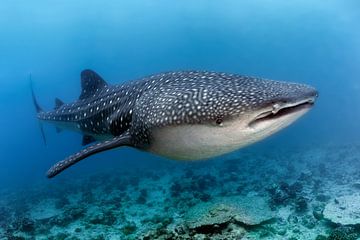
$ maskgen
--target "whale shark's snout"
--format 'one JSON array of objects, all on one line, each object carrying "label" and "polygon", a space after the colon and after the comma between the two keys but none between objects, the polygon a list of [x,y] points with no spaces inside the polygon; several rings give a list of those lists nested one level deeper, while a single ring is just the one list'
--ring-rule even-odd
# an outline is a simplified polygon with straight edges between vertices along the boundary
[{"label": "whale shark's snout", "polygon": [[249,126],[253,128],[257,127],[268,128],[271,124],[280,125],[286,124],[286,126],[307,112],[314,104],[318,96],[318,91],[314,88],[310,86],[301,84],[291,83],[280,83],[276,91],[277,91],[276,96],[261,103],[251,111],[255,112],[253,120],[249,121]]},{"label": "whale shark's snout", "polygon": [[265,101],[260,103],[258,107],[263,107],[270,104],[274,108],[279,110],[283,108],[294,106],[305,103],[314,103],[318,95],[318,91],[314,88],[308,85],[302,84],[282,82],[276,82],[273,87],[267,89],[267,85],[263,90],[264,94],[269,93],[269,97]]}]

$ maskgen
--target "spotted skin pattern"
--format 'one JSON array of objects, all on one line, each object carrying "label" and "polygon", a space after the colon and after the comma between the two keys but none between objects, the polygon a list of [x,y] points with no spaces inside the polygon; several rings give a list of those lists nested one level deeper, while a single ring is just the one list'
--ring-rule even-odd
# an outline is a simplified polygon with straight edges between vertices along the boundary
[{"label": "spotted skin pattern", "polygon": [[107,140],[103,142],[92,145],[76,153],[57,163],[48,170],[47,175],[50,178],[56,175],[65,169],[87,157],[91,155],[117,147],[120,145],[123,146],[130,145],[130,140],[129,136],[126,134],[122,136],[120,136],[114,137],[111,141]]},{"label": "spotted skin pattern", "polygon": [[241,116],[249,112],[277,102],[289,102],[316,95],[316,90],[306,85],[269,80],[233,74],[202,71],[182,71],[161,73],[118,85],[109,85],[101,77],[91,70],[84,70],[81,74],[82,91],[79,99],[73,103],[60,105],[54,111],[38,113],[38,119],[60,125],[64,123],[87,135],[93,136],[97,139],[103,137],[106,141],[95,144],[59,163],[49,170],[48,177],[54,176],[69,166],[94,153],[120,146],[126,145],[145,150],[151,145],[153,129],[157,128],[187,124],[209,124],[220,125],[225,120]]}]

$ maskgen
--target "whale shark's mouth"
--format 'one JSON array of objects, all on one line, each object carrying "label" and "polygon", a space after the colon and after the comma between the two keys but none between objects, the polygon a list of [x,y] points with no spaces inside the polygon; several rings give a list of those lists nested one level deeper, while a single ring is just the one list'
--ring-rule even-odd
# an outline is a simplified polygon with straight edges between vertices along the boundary
[{"label": "whale shark's mouth", "polygon": [[280,106],[279,104],[275,104],[272,106],[272,110],[264,112],[259,115],[253,120],[249,123],[249,126],[253,128],[260,124],[268,122],[272,122],[277,120],[286,116],[292,115],[296,113],[302,112],[306,112],[308,110],[314,105],[315,99],[310,98],[306,100],[291,104],[283,105],[285,106]]}]

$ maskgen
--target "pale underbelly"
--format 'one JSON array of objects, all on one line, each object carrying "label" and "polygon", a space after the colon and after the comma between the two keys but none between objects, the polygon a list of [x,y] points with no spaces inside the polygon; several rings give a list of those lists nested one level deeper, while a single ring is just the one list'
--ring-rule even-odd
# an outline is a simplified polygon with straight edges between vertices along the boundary
[{"label": "pale underbelly", "polygon": [[152,142],[148,151],[168,158],[182,160],[196,160],[205,159],[218,156],[223,154],[228,153],[255,142],[257,139],[252,138],[238,130],[236,134],[233,133],[235,129],[231,128],[211,127],[199,125],[186,125],[182,126],[171,126],[155,130],[152,133],[153,142]]},{"label": "pale underbelly", "polygon": [[[276,118],[260,122],[254,125],[248,125],[252,121],[237,119],[227,122],[222,126],[216,126],[208,124],[199,124],[195,125],[187,124],[175,126],[170,126],[154,129],[152,132],[152,141],[148,150],[159,155],[174,159],[185,160],[193,160],[210,158],[231,152],[261,140],[290,125],[293,122],[309,110],[309,108],[305,108],[292,113]],[[243,117],[243,119],[252,119]]]}]

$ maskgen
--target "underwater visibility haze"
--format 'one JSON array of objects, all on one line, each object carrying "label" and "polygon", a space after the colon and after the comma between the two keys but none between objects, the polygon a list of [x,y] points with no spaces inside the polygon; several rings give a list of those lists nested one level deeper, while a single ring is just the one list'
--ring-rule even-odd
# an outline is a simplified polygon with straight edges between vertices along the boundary
[{"label": "underwater visibility haze", "polygon": [[[360,32],[356,30],[360,19],[360,3],[354,0],[308,1],[235,0],[217,1],[75,1],[5,1],[0,4],[0,94],[1,102],[0,235],[0,239],[326,239],[360,239],[360,136],[359,132],[360,112]],[[66,168],[87,157],[89,158],[62,172]]]}]

